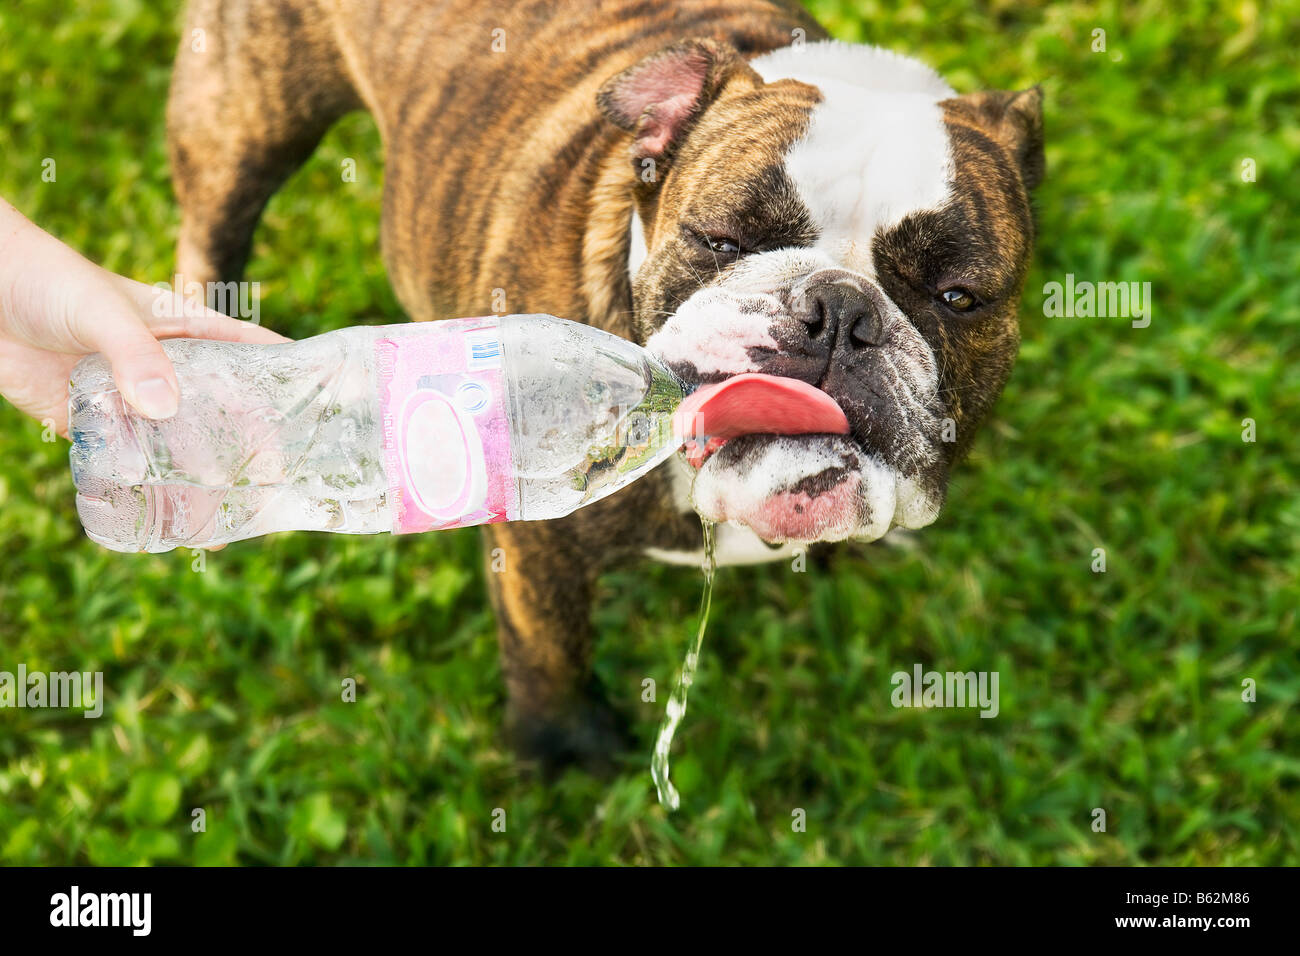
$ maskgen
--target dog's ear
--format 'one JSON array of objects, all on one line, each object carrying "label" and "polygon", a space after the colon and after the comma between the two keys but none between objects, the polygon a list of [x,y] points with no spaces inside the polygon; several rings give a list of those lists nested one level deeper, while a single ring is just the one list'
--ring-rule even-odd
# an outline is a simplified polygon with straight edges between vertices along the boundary
[{"label": "dog's ear", "polygon": [[666,158],[684,138],[691,125],[717,96],[726,82],[739,72],[753,73],[755,82],[762,83],[734,48],[724,43],[708,39],[691,39],[674,44],[640,61],[605,82],[597,94],[597,104],[605,116],[621,129],[634,133],[632,152],[634,160]]},{"label": "dog's ear", "polygon": [[1045,173],[1043,119],[1042,114],[1043,96],[1041,85],[1020,91],[988,91],[965,95],[947,102],[1008,150],[1017,164],[1026,189],[1031,191],[1039,185]]}]

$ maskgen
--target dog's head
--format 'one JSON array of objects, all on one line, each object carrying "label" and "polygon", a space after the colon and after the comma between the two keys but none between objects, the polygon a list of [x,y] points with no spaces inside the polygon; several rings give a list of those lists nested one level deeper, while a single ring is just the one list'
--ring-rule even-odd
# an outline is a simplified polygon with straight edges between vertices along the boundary
[{"label": "dog's head", "polygon": [[1043,173],[1040,92],[956,94],[923,64],[873,48],[830,42],[785,49],[746,62],[734,49],[707,39],[673,45],[604,83],[598,102],[606,116],[631,133],[636,200],[629,263],[638,336],[688,383],[709,383],[751,371],[800,379],[821,388],[841,406],[851,426],[850,435],[752,435],[731,440],[704,462],[695,483],[696,504],[707,518],[741,521],[767,541],[875,539],[895,525],[916,528],[934,521],[945,495],[948,473],[1008,379],[1018,345],[1018,303],[1034,232],[1029,193]]}]

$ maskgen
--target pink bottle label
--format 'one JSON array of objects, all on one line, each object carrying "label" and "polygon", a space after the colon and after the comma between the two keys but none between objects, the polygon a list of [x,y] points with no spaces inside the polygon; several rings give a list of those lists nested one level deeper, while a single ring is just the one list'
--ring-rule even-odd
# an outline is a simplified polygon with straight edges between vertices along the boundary
[{"label": "pink bottle label", "polygon": [[517,517],[518,507],[506,410],[499,321],[495,316],[413,325],[376,341],[376,365],[381,404],[384,450],[394,533],[410,533],[499,522]]}]

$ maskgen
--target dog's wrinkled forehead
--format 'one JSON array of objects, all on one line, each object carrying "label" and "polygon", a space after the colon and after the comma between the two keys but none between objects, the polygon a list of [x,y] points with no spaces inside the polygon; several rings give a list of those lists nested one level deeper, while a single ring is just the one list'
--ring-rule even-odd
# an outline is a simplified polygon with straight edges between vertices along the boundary
[{"label": "dog's wrinkled forehead", "polygon": [[941,208],[950,196],[953,180],[953,157],[941,102],[957,94],[930,69],[918,62],[878,48],[829,42],[816,45],[816,49],[790,47],[756,59],[750,65],[768,82],[790,78],[816,87],[822,97],[812,111],[806,133],[787,154],[785,167],[819,232],[817,246],[834,256],[841,265],[870,275],[872,237],[913,213]]},{"label": "dog's wrinkled forehead", "polygon": [[[828,41],[769,53],[749,62],[756,85],[731,92],[704,112],[676,164],[688,173],[676,175],[654,210],[652,245],[670,252],[663,262],[651,262],[642,282],[661,290],[664,305],[682,302],[709,270],[682,270],[682,257],[671,245],[685,223],[691,230],[726,235],[753,253],[796,247],[820,252],[819,266],[831,264],[873,278],[873,240],[914,213],[943,209],[954,189],[954,152],[941,103],[956,94],[924,64],[877,48]],[[646,232],[634,217],[628,270],[634,278],[647,260]]]}]

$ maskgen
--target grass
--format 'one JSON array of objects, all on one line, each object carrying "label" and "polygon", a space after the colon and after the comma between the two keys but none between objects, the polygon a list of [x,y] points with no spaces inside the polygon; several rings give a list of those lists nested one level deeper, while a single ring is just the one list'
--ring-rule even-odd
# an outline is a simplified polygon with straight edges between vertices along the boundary
[{"label": "grass", "polygon": [[[571,772],[550,786],[519,769],[501,745],[501,682],[474,530],[404,539],[280,534],[209,555],[201,572],[188,552],[125,558],[86,542],[75,517],[64,442],[44,442],[38,425],[0,407],[0,670],[103,670],[109,703],[101,721],[58,710],[0,710],[0,863],[1294,864],[1300,861],[1300,657],[1297,653],[1300,426],[1300,259],[1294,174],[1300,163],[1300,69],[1284,6],[1237,2],[1051,4],[818,0],[810,6],[839,38],[879,42],[930,61],[960,90],[1045,85],[1050,174],[1039,195],[1041,237],[1023,308],[1024,347],[1013,378],[934,528],[896,544],[842,549],[800,574],[785,565],[720,572],[699,680],[674,754],[683,810],[669,817],[656,804],[647,769],[651,740],[691,630],[701,578],[688,570],[653,567],[606,576],[597,615],[599,673],[633,721],[639,745],[612,781]],[[149,282],[169,277],[178,216],[166,173],[162,117],[178,11],[142,0],[21,0],[0,10],[0,192],[45,228],[110,268]],[[262,320],[294,337],[365,321],[401,320],[377,251],[382,160],[373,123],[359,115],[345,119],[269,208],[248,273],[263,284]],[[918,663],[935,670],[998,670],[1001,715],[891,708],[890,674]],[[1042,287],[1069,274],[1096,281],[1151,281],[1156,305],[1149,329],[1123,319],[1044,318]],[[645,677],[658,681],[659,703],[640,702]],[[358,680],[358,702],[341,702],[341,680]],[[357,160],[358,182],[340,182],[342,159]],[[206,811],[206,833],[191,832],[193,809]],[[1092,572],[1094,548],[1106,549],[1106,573]],[[1107,811],[1107,831],[1092,831],[1093,808]],[[43,159],[56,161],[57,181],[41,181]],[[1243,679],[1256,681],[1257,701],[1242,702]],[[1094,29],[1106,30],[1106,52],[1092,51]],[[1245,158],[1256,161],[1257,181],[1242,181]],[[1242,441],[1244,418],[1256,422],[1256,441]]]}]

